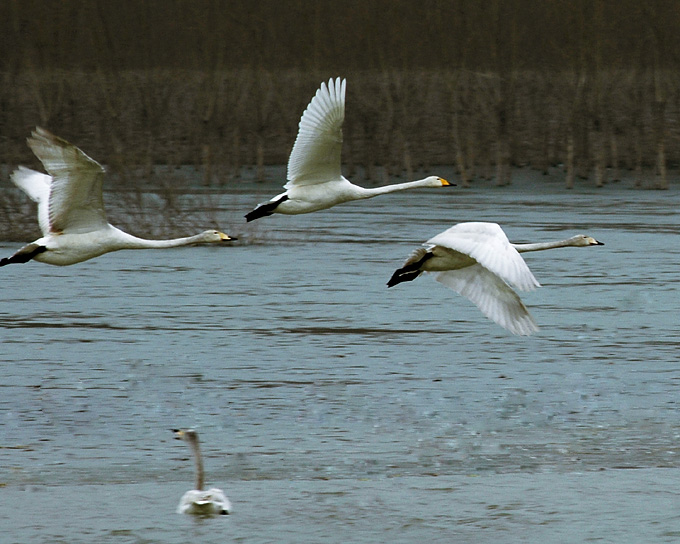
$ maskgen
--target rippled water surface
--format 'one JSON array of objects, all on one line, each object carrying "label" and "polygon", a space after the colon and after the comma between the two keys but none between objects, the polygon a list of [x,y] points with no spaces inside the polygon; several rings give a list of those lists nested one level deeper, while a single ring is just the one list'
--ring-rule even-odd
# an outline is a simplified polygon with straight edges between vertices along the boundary
[{"label": "rippled water surface", "polygon": [[[65,269],[34,263],[1,268],[0,315],[0,533],[11,542],[417,542],[675,542],[680,540],[680,484],[679,191],[635,191],[615,186],[566,192],[556,185],[530,186],[520,180],[509,188],[426,190],[390,195],[305,216],[274,216],[246,225],[241,216],[256,203],[279,191],[279,185],[246,185],[222,198],[222,228],[240,237],[239,245],[115,253]],[[385,281],[418,244],[458,221],[497,220],[514,242],[550,240],[587,232],[607,245],[528,254],[526,260],[543,287],[522,296],[542,330],[531,338],[514,337],[483,317],[472,304],[426,276],[388,290]],[[192,464],[185,443],[173,440],[169,428],[194,426],[201,435],[208,482],[223,488],[234,504],[233,515],[200,521],[173,513],[180,495],[193,484]],[[11,253],[18,244],[2,244],[2,254]]]}]

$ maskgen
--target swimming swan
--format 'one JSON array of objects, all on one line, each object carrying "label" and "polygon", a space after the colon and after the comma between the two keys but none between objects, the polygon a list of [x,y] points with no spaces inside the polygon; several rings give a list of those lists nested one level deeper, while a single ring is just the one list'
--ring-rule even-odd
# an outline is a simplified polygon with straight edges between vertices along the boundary
[{"label": "swimming swan", "polygon": [[301,117],[298,134],[289,158],[287,175],[288,181],[284,187],[286,191],[274,197],[268,202],[260,204],[245,216],[248,222],[274,213],[291,214],[299,214],[312,212],[328,208],[344,202],[368,198],[391,192],[422,187],[437,187],[453,185],[443,178],[432,176],[416,181],[368,189],[350,183],[341,173],[342,125],[344,121],[346,80],[338,78],[321,85]]},{"label": "swimming swan", "polygon": [[536,323],[519,297],[510,286],[526,291],[541,287],[519,253],[565,247],[583,247],[604,244],[589,236],[577,235],[562,241],[525,244],[511,244],[499,224],[482,222],[469,222],[457,224],[427,241],[422,248],[417,249],[399,270],[393,274],[387,285],[391,287],[405,281],[412,281],[423,272],[436,272],[436,280],[451,288],[474,303],[487,317],[514,334],[529,335],[538,330]]},{"label": "swimming swan", "polygon": [[130,235],[107,223],[102,197],[103,167],[84,153],[79,148],[41,128],[37,127],[27,142],[46,170],[48,175],[20,166],[11,176],[13,182],[38,204],[38,218],[43,237],[23,247],[10,257],[0,259],[0,266],[16,263],[25,263],[32,259],[41,262],[56,265],[70,265],[96,257],[108,252],[125,249],[147,249],[176,247],[199,243],[218,242],[232,239],[225,234],[215,230],[209,230],[194,236],[167,240],[147,240]]},{"label": "swimming swan", "polygon": [[229,514],[232,508],[231,503],[222,490],[217,488],[212,488],[208,490],[203,490],[204,477],[202,457],[200,450],[197,432],[191,428],[184,430],[173,430],[176,439],[182,439],[188,442],[193,453],[196,469],[196,489],[187,491],[182,497],[177,509],[177,513],[200,515]]}]

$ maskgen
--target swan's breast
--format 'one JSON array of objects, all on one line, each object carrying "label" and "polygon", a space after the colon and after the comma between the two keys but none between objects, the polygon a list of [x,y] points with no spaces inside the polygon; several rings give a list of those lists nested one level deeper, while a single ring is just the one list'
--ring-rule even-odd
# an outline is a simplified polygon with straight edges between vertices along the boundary
[{"label": "swan's breast", "polygon": [[295,214],[312,212],[328,208],[338,204],[363,198],[363,196],[358,188],[345,180],[338,180],[317,184],[291,187],[286,193],[289,199],[281,203],[277,208],[276,212],[287,214]]},{"label": "swan's breast", "polygon": [[121,248],[121,241],[108,229],[104,230],[81,233],[71,233],[46,236],[36,242],[47,247],[47,251],[36,256],[33,260],[53,265],[66,266],[87,260]]}]

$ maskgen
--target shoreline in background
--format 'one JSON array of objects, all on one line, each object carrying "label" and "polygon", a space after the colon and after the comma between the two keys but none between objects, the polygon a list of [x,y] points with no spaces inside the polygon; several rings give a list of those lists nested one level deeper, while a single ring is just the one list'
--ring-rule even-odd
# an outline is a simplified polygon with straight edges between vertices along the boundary
[{"label": "shoreline in background", "polygon": [[272,71],[248,69],[207,71],[171,69],[103,71],[25,70],[0,75],[0,127],[0,163],[32,164],[36,162],[24,142],[32,127],[39,124],[79,146],[125,182],[136,183],[130,165],[151,171],[154,164],[201,166],[204,185],[213,185],[217,180],[236,179],[244,165],[255,165],[257,179],[265,179],[265,166],[285,163],[296,136],[300,116],[321,82],[337,74],[348,78],[343,157],[349,176],[358,168],[366,169],[368,180],[378,181],[398,174],[409,178],[414,171],[429,170],[436,164],[455,164],[462,184],[493,176],[499,186],[511,182],[512,168],[528,166],[542,171],[563,163],[566,187],[587,179],[599,186],[631,169],[640,178],[645,170],[655,169],[660,187],[668,187],[667,169],[680,166],[680,102],[678,70],[529,71],[479,72],[468,70],[349,70],[341,74],[296,69]]},{"label": "shoreline in background", "polygon": [[[241,243],[248,243],[250,230],[264,228],[261,224],[240,224],[242,217],[251,207],[281,191],[286,172],[285,165],[263,167],[265,180],[260,180],[256,166],[241,167],[238,176],[223,182],[216,180],[211,185],[205,185],[203,167],[155,165],[149,173],[143,168],[129,170],[130,179],[124,180],[117,174],[109,175],[104,184],[104,198],[109,220],[119,227],[145,237],[181,236],[192,230],[208,228],[220,228],[238,234]],[[432,165],[429,170],[415,171],[414,176],[438,174],[458,185],[450,189],[467,195],[476,191],[510,191],[526,194],[527,198],[545,191],[560,193],[573,190],[575,195],[585,191],[602,197],[621,191],[648,191],[658,189],[657,178],[653,170],[643,170],[641,179],[635,171],[622,171],[619,179],[598,187],[588,180],[580,180],[573,189],[564,189],[565,170],[563,166],[549,168],[546,174],[533,168],[512,168],[511,184],[499,187],[493,177],[480,177],[466,187],[462,186],[456,166]],[[39,236],[35,204],[19,189],[12,184],[8,177],[16,165],[0,164],[0,242],[22,243]],[[384,182],[368,179],[364,169],[356,168],[351,180],[368,187]],[[670,193],[674,194],[680,187],[680,169],[669,170]],[[226,213],[220,198],[230,196],[238,199],[237,210],[230,210]],[[407,181],[406,176],[391,176],[385,182],[394,183]]]}]

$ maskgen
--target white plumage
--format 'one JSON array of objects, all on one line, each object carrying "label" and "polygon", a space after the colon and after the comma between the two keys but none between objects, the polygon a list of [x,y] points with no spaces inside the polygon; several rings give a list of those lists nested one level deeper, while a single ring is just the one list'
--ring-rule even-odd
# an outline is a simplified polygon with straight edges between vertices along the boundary
[{"label": "white plumage", "polygon": [[421,187],[439,187],[452,185],[441,177],[432,176],[416,181],[368,189],[353,184],[343,177],[341,172],[342,128],[345,111],[346,79],[329,79],[328,85],[323,82],[301,117],[298,134],[288,161],[287,182],[284,186],[286,191],[259,205],[244,217],[249,221],[275,213],[290,214],[299,214],[312,212],[328,208],[344,202],[368,198],[382,194]]},{"label": "white plumage", "polygon": [[232,239],[225,234],[215,230],[209,230],[193,236],[168,240],[147,240],[130,235],[107,223],[102,194],[104,168],[77,147],[41,128],[37,127],[26,141],[47,171],[49,175],[20,166],[11,176],[13,182],[38,204],[38,220],[43,236],[22,248],[10,257],[0,259],[0,266],[16,263],[25,263],[31,259],[53,265],[70,265],[96,257],[108,252],[125,249],[156,249],[183,246],[198,243],[212,243]]},{"label": "white plumage", "polygon": [[186,441],[189,445],[194,457],[196,472],[196,481],[195,488],[184,493],[177,508],[177,513],[208,516],[213,515],[225,515],[230,513],[232,508],[231,503],[222,490],[217,488],[212,488],[207,490],[203,490],[204,476],[202,456],[200,450],[198,435],[196,431],[192,429],[174,430],[175,437]]},{"label": "white plumage", "polygon": [[561,241],[529,244],[512,244],[498,224],[483,222],[470,222],[457,224],[427,241],[422,248],[417,249],[399,270],[395,272],[388,283],[388,288],[402,282],[413,280],[423,272],[434,272],[436,280],[454,290],[474,303],[487,317],[514,334],[529,335],[538,330],[538,326],[521,300],[512,287],[524,291],[532,290],[540,286],[519,253],[572,246],[579,247],[603,244],[588,236],[578,235]]},{"label": "white plumage", "polygon": [[207,516],[218,515],[225,515],[230,513],[232,507],[230,502],[221,489],[216,488],[212,488],[208,490],[190,490],[184,493],[177,508],[177,513],[186,514]]}]

